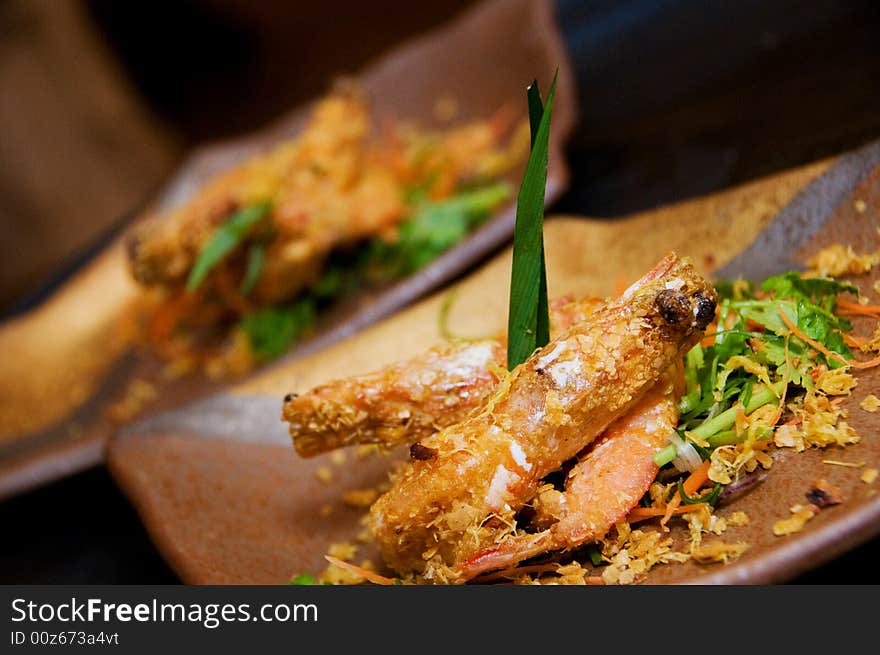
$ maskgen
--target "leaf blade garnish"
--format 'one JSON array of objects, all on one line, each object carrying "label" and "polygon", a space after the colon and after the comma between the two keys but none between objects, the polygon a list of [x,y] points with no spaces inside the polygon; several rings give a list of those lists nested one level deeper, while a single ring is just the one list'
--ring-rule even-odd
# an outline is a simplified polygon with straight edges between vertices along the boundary
[{"label": "leaf blade garnish", "polygon": [[527,87],[527,97],[530,126],[530,135],[531,147],[534,147],[535,141],[544,109],[537,80],[533,80],[532,84]]},{"label": "leaf blade garnish", "polygon": [[[516,219],[515,223],[508,322],[508,338],[507,365],[509,371],[524,361],[539,347],[549,342],[549,312],[547,308],[546,279],[543,252],[543,221],[548,159],[550,122],[556,86],[555,74],[536,130],[532,121],[533,144],[517,199]],[[533,113],[538,107],[535,97],[538,93],[537,86],[533,84],[528,93],[530,114],[530,120],[534,121]],[[540,308],[542,296],[544,306]]]},{"label": "leaf blade garnish", "polygon": [[[540,250],[541,262],[540,269],[541,275],[539,287],[536,327],[536,347],[540,347],[549,342],[549,305],[547,287],[545,254],[542,229]],[[527,90],[530,124],[531,144],[533,148],[544,109],[537,81],[535,79]]]}]

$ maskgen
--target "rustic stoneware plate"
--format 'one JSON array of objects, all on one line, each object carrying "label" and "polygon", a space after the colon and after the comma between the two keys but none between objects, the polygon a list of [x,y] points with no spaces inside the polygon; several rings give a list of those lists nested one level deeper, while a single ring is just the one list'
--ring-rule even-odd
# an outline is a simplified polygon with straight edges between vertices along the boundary
[{"label": "rustic stoneware plate", "polygon": [[[107,436],[120,424],[106,416],[107,405],[124,396],[138,380],[157,381],[160,364],[132,347],[132,335],[123,319],[138,291],[128,276],[121,236],[34,310],[0,325],[0,478],[0,499],[100,462]],[[559,77],[551,140],[547,201],[552,202],[566,188],[568,177],[563,148],[575,119],[575,93],[570,66],[549,0],[497,0],[479,5],[451,23],[404,44],[357,75],[374,111],[377,125],[390,116],[436,126],[434,111],[439,100],[452,99],[459,110],[455,119],[442,125],[488,116],[507,106],[526,118],[525,87],[536,77],[545,92],[558,66]],[[347,336],[389,314],[458,275],[504,243],[512,233],[515,205],[512,200],[469,238],[414,275],[389,288],[361,296],[325,316],[316,337],[294,349],[289,357],[298,357]],[[150,207],[159,210],[183,200],[212,175],[279,140],[297,134],[311,110],[306,105],[260,133],[200,150],[191,156]],[[195,376],[158,385],[158,396],[147,403],[140,415],[160,412],[218,389],[219,383]],[[510,181],[518,185],[523,167],[510,173]]]},{"label": "rustic stoneware plate", "polygon": [[[449,288],[342,342],[273,369],[198,403],[131,425],[111,442],[108,462],[113,475],[139,512],[159,550],[185,583],[285,583],[296,573],[323,571],[329,545],[356,538],[362,512],[342,503],[344,492],[372,486],[384,480],[395,456],[359,458],[349,451],[344,462],[329,455],[304,461],[295,454],[280,418],[283,396],[338,377],[364,372],[419,352],[440,340],[438,315],[450,292]],[[550,294],[610,294],[622,284],[634,280],[670,250],[691,256],[704,271],[719,276],[759,277],[795,266],[823,245],[840,241],[865,251],[880,248],[880,148],[880,143],[832,162],[822,162],[709,197],[613,221],[559,217],[548,219],[545,229]],[[826,465],[821,461],[830,457],[880,469],[880,414],[868,414],[857,407],[864,396],[879,385],[876,368],[861,374],[858,389],[845,403],[863,442],[841,451],[813,451],[777,459],[766,482],[721,513],[743,508],[752,519],[748,527],[730,528],[724,539],[752,544],[739,561],[728,565],[669,565],[653,569],[648,582],[763,583],[783,581],[829,559],[880,531],[880,500],[873,487],[858,480],[862,469]],[[484,335],[505,325],[510,259],[506,251],[454,286],[448,325],[460,335]],[[848,497],[844,504],[824,510],[802,532],[785,538],[773,536],[772,527],[820,476],[840,486]],[[873,280],[858,280],[874,303]],[[363,546],[357,557],[378,561],[374,552]],[[862,214],[853,207],[856,198],[867,204]]]}]

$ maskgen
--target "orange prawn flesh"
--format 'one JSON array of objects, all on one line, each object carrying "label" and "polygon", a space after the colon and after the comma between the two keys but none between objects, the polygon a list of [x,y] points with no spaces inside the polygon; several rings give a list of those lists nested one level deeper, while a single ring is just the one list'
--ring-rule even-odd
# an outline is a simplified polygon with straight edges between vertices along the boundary
[{"label": "orange prawn flesh", "polygon": [[690,263],[670,254],[619,298],[600,306],[587,321],[577,322],[511,372],[480,408],[462,421],[421,440],[416,457],[397,475],[392,487],[371,506],[369,517],[370,527],[386,564],[403,575],[415,574],[430,582],[465,582],[467,561],[515,534],[517,514],[536,493],[542,480],[584,449],[611,424],[631,409],[678,358],[698,341],[714,314],[717,297],[711,284],[698,275]]},{"label": "orange prawn flesh", "polygon": [[544,512],[543,522],[550,522],[550,526],[537,533],[518,533],[476,554],[457,569],[459,575],[467,580],[490,570],[511,568],[524,560],[547,552],[574,548],[601,538],[638,503],[656,477],[658,469],[652,458],[666,444],[678,421],[674,385],[668,373],[625,415],[612,424],[587,450],[567,475],[564,493],[551,488],[538,496],[539,506]]}]

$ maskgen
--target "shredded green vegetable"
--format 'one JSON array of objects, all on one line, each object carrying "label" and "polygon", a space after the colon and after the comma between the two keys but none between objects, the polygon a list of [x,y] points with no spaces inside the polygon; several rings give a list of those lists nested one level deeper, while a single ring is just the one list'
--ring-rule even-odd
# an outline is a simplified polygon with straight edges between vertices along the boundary
[{"label": "shredded green vegetable", "polygon": [[716,483],[710,493],[702,496],[690,497],[683,488],[683,480],[679,480],[677,484],[677,490],[681,498],[682,504],[687,504],[708,503],[714,505],[718,498],[723,487],[723,485]]},{"label": "shredded green vegetable", "polygon": [[314,578],[311,574],[303,574],[293,577],[289,584],[292,585],[298,585],[309,586],[317,584]]},{"label": "shredded green vegetable", "polygon": [[662,467],[672,462],[677,456],[677,449],[675,445],[670,444],[665,447],[656,453],[653,459],[654,463],[659,467]]},{"label": "shredded green vegetable", "polygon": [[187,279],[186,288],[189,292],[195,291],[201,284],[210,272],[242,243],[252,228],[269,215],[271,207],[268,203],[262,203],[249,206],[234,212],[215,232],[201,249]]},{"label": "shredded green vegetable", "polygon": [[[813,373],[819,366],[833,369],[842,365],[838,360],[817,351],[801,339],[785,324],[780,311],[803,333],[832,352],[851,360],[853,356],[844,339],[844,334],[852,329],[850,322],[834,313],[839,293],[859,294],[856,287],[830,278],[806,277],[792,271],[764,280],[757,291],[753,284],[743,281],[723,281],[716,285],[720,300],[717,325],[705,336],[714,338],[711,345],[696,344],[684,357],[684,392],[679,404],[678,434],[707,461],[718,447],[740,444],[748,437],[758,440],[773,438],[775,426],[756,424],[750,434],[735,428],[739,412],[748,415],[766,405],[778,406],[782,397],[790,397],[814,387]],[[672,443],[655,453],[654,462],[658,467],[668,466],[678,458],[677,447]],[[703,498],[690,502],[706,502]],[[689,502],[682,492],[683,502]]]},{"label": "shredded green vegetable", "polygon": [[304,573],[306,574],[301,574],[294,577],[290,580],[289,585],[298,586],[327,586],[332,584],[329,582],[318,582],[312,574]]},{"label": "shredded green vegetable", "polygon": [[248,336],[253,353],[258,360],[263,361],[274,359],[285,353],[293,341],[300,337],[313,327],[316,316],[316,307],[313,299],[306,296],[286,305],[260,309],[244,317],[239,324],[241,328]]}]

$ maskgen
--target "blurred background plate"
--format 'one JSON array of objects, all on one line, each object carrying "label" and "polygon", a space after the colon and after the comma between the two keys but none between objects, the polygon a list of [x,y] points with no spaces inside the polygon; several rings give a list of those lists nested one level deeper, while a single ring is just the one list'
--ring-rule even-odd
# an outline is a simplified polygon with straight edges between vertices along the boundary
[{"label": "blurred background plate", "polygon": [[[161,362],[138,350],[131,350],[131,333],[121,320],[138,292],[128,275],[121,235],[52,289],[51,295],[37,294],[42,302],[0,325],[0,347],[7,354],[0,363],[0,499],[96,464],[102,459],[104,441],[114,428],[135,416],[165,410],[220,388],[224,383],[196,375],[168,382],[161,379]],[[503,107],[513,110],[521,121],[527,117],[525,87],[537,77],[545,93],[557,68],[559,72],[557,100],[554,108],[546,202],[553,202],[566,189],[569,177],[563,149],[575,121],[575,92],[570,64],[549,0],[490,1],[471,9],[453,21],[398,46],[357,74],[378,126],[390,118],[413,120],[427,126],[450,125],[436,117],[437,103],[451,99],[457,108],[455,122],[489,117]],[[501,246],[512,234],[516,201],[510,200],[473,234],[416,273],[385,289],[355,296],[324,315],[314,337],[295,346],[287,357],[298,357],[358,331],[458,275]],[[150,209],[164,209],[183,201],[215,174],[281,140],[297,135],[312,107],[309,102],[264,129],[243,137],[196,149],[150,203]],[[155,389],[143,409],[114,418],[107,416],[107,406],[144,387],[143,382]],[[525,162],[507,176],[508,181],[518,186]]]},{"label": "blurred background plate", "polygon": [[[441,341],[439,315],[445,299],[455,292],[449,323],[454,334],[489,335],[504,327],[509,284],[510,253],[506,251],[460,283],[314,355],[287,363],[209,399],[131,425],[110,443],[108,461],[112,473],[142,518],[159,551],[183,582],[206,584],[282,584],[298,573],[319,574],[326,566],[322,556],[337,542],[357,543],[363,511],[346,506],[341,497],[348,491],[376,487],[402,454],[359,459],[350,448],[344,458],[331,454],[305,460],[295,455],[281,417],[282,397],[289,392],[301,392],[332,379],[361,373],[413,355]],[[701,270],[752,279],[798,266],[822,247],[841,241],[868,252],[880,249],[880,237],[875,230],[880,214],[880,147],[880,142],[839,159],[774,177],[735,190],[606,223],[581,217],[549,219],[544,231],[550,297],[566,294],[604,296],[637,278],[670,250],[693,258]],[[859,372],[859,389],[843,402],[862,441],[844,453],[814,450],[795,455],[781,451],[765,483],[724,511],[745,510],[751,519],[747,527],[731,530],[729,538],[751,544],[744,557],[728,566],[687,564],[657,567],[646,582],[770,583],[787,580],[859,544],[880,531],[880,497],[858,478],[862,470],[825,465],[822,458],[836,457],[880,468],[880,416],[860,410],[857,403],[880,382],[880,369]],[[772,528],[821,476],[840,487],[848,500],[841,505],[824,511],[799,534],[784,538],[774,537]],[[371,547],[363,545],[354,561],[379,560]],[[877,300],[871,287],[876,276],[857,280],[865,293]],[[679,524],[671,533],[678,538],[688,531]],[[867,322],[856,325],[857,334],[868,329]]]}]

